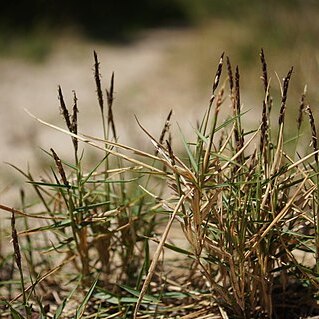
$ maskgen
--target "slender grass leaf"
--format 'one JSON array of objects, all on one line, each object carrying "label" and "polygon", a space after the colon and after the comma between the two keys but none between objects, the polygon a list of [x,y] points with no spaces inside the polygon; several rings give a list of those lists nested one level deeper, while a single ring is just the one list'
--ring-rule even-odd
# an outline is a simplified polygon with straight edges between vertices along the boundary
[{"label": "slender grass leaf", "polygon": [[177,246],[166,243],[164,243],[164,246],[169,249],[178,253],[188,256],[193,256],[194,254],[190,251],[183,249]]},{"label": "slender grass leaf", "polygon": [[91,286],[83,300],[78,308],[76,312],[75,319],[78,319],[82,317],[86,307],[93,293],[98,281],[98,279],[97,277]]},{"label": "slender grass leaf", "polygon": [[110,293],[105,292],[101,291],[101,292],[96,293],[95,292],[94,297],[101,300],[105,300],[107,302],[112,304],[117,305],[120,303],[121,300],[122,299]]},{"label": "slender grass leaf", "polygon": [[25,233],[28,234],[32,233],[45,231],[50,230],[65,228],[70,226],[71,225],[71,221],[69,220],[65,220],[67,221],[59,221],[55,223],[50,225],[44,226],[39,227],[26,230],[27,231],[19,232],[23,234]]},{"label": "slender grass leaf", "polygon": [[[134,301],[136,302],[137,301],[140,294],[140,291],[135,289],[133,289],[125,285],[120,285],[120,287],[128,292],[138,298]],[[143,300],[144,304],[146,302],[156,303],[160,302],[160,300],[151,295],[146,294],[143,296]]]},{"label": "slender grass leaf", "polygon": [[10,308],[10,311],[12,319],[25,319],[25,317],[18,312],[18,311],[14,309],[10,303],[5,301],[6,305]]},{"label": "slender grass leaf", "polygon": [[81,181],[82,185],[83,185],[88,182],[88,181],[90,178],[99,167],[107,158],[110,154],[111,153],[107,153],[99,163],[98,161],[98,163],[88,174],[85,179]]},{"label": "slender grass leaf", "polygon": [[75,211],[79,212],[94,208],[96,208],[102,206],[103,206],[110,203],[110,201],[103,201],[105,202],[101,202],[97,203],[84,206],[83,206],[76,208],[75,207]]},{"label": "slender grass leaf", "polygon": [[57,309],[54,315],[53,319],[59,319],[63,313],[63,311],[65,307],[66,306],[68,301],[73,295],[77,288],[76,286],[70,293],[62,302]]},{"label": "slender grass leaf", "polygon": [[50,183],[44,182],[28,181],[26,182],[32,185],[43,186],[45,186],[55,188],[59,188],[74,189],[78,189],[78,187],[76,186],[60,184]]},{"label": "slender grass leaf", "polygon": [[136,181],[142,178],[144,176],[141,176],[139,177],[126,180],[89,180],[85,183],[92,184],[107,184],[105,183],[114,184],[124,184]]}]

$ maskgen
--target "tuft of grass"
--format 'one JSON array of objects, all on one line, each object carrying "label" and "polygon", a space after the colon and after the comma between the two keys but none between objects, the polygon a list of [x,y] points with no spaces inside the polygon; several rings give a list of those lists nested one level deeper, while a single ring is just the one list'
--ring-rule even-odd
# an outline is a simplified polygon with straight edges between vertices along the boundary
[{"label": "tuft of grass", "polygon": [[[170,131],[172,112],[168,114],[158,139],[136,119],[141,130],[155,147],[153,154],[121,144],[118,140],[113,111],[114,93],[114,73],[106,93],[106,105],[104,99],[98,57],[94,51],[94,76],[103,129],[103,138],[91,137],[79,132],[77,124],[78,108],[75,92],[71,116],[64,99],[62,89],[58,88],[60,107],[67,129],[56,127],[42,120],[38,121],[70,136],[74,153],[74,162],[70,163],[60,158],[56,149],[46,153],[52,158],[52,168],[45,178],[37,182],[31,174],[21,171],[35,191],[38,200],[33,202],[22,193],[22,209],[13,209],[1,204],[1,209],[12,214],[12,234],[15,256],[0,258],[3,264],[15,259],[20,275],[9,273],[6,285],[0,285],[3,297],[3,317],[21,318],[24,311],[27,317],[56,318],[193,318],[212,316],[224,318],[281,318],[284,312],[288,318],[298,318],[318,314],[319,238],[319,223],[318,200],[319,196],[317,131],[313,111],[306,101],[306,89],[302,94],[297,122],[297,135],[294,147],[296,160],[289,155],[291,150],[285,137],[285,122],[288,106],[288,90],[293,71],[292,67],[280,85],[281,97],[278,102],[272,98],[265,54],[260,50],[261,78],[264,97],[261,103],[261,113],[254,129],[249,131],[244,130],[245,116],[241,109],[240,75],[238,66],[233,69],[230,58],[222,54],[219,61],[206,111],[194,134],[194,141],[187,141],[181,132],[180,136],[184,149],[181,153],[174,145]],[[100,160],[84,170],[82,163],[85,153],[84,143],[102,153]],[[304,112],[309,118],[311,148],[300,145],[299,138]],[[278,128],[270,121],[274,103],[279,103]],[[173,242],[177,232],[182,235],[188,247],[182,247]],[[25,230],[16,231],[15,216],[24,219]],[[168,261],[163,256],[171,250],[176,258]],[[228,117],[220,117],[229,104],[231,112]],[[313,264],[305,264],[300,257],[305,255]],[[222,75],[226,59],[226,76]]]}]

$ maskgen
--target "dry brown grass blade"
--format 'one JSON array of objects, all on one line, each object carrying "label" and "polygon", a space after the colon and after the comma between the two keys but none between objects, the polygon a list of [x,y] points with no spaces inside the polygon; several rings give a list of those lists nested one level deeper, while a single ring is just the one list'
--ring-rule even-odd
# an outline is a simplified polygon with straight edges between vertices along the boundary
[{"label": "dry brown grass blade", "polygon": [[287,169],[287,171],[291,170],[292,169],[306,161],[310,158],[314,156],[319,153],[319,150],[315,151],[305,156],[299,160],[290,165]]},{"label": "dry brown grass blade", "polygon": [[[103,143],[103,145],[107,144],[107,145],[125,150],[130,151],[135,154],[138,155],[145,157],[146,157],[152,160],[164,162],[165,161],[161,158],[155,155],[150,154],[146,152],[144,152],[138,149],[125,145],[118,142],[110,141],[105,139],[92,136],[85,134],[82,133],[81,135],[77,135],[83,137],[87,140],[95,141]],[[84,142],[83,140],[79,138],[79,140],[83,141]],[[103,150],[105,150],[105,147],[103,147]]]},{"label": "dry brown grass blade", "polygon": [[[283,156],[292,164],[287,168],[287,172],[292,169],[296,167],[298,173],[300,173],[305,179],[308,175],[306,170],[299,167],[300,161],[299,161],[295,163],[291,157],[290,159],[290,156],[284,152],[283,151]],[[313,182],[309,177],[308,182],[310,186],[310,187],[314,188],[316,187],[314,182]],[[304,159],[302,158],[301,160],[303,161]],[[294,164],[299,163],[296,165]],[[305,160],[307,160],[306,158]]]},{"label": "dry brown grass blade", "polygon": [[205,175],[209,166],[209,159],[211,154],[211,150],[213,145],[213,140],[216,126],[217,120],[221,105],[222,105],[223,101],[224,89],[224,85],[218,93],[215,110],[214,119],[214,125],[212,125],[212,128],[210,133],[208,145],[207,145],[203,161],[203,175]]},{"label": "dry brown grass blade", "polygon": [[141,129],[150,139],[152,143],[156,150],[156,153],[158,153],[163,156],[164,159],[166,164],[173,168],[175,164],[175,157],[171,158],[169,153],[162,144],[155,139],[142,125],[139,121],[137,117],[135,116],[136,121],[138,125]]},{"label": "dry brown grass blade", "polygon": [[254,243],[249,251],[245,254],[245,258],[248,258],[252,253],[256,247],[260,242],[269,232],[287,213],[289,209],[293,203],[295,199],[301,192],[301,191],[308,179],[308,177],[307,176],[299,186],[295,192],[291,197],[284,207],[273,220],[268,226],[262,233]]},{"label": "dry brown grass blade", "polygon": [[57,217],[47,216],[39,215],[35,215],[29,214],[13,208],[9,207],[5,205],[0,204],[0,210],[3,210],[12,213],[22,216],[30,218],[48,220],[64,220],[67,218]]},{"label": "dry brown grass blade", "polygon": [[221,318],[217,315],[209,314],[206,313],[210,311],[209,310],[204,308],[205,309],[198,310],[184,316],[180,317],[180,319],[219,319]]},{"label": "dry brown grass blade", "polygon": [[[163,128],[160,135],[159,142],[162,145],[164,143],[165,135],[169,132],[170,126],[170,120],[173,112],[171,109],[167,117]],[[158,151],[156,148],[155,156],[159,155],[158,154]]]},{"label": "dry brown grass blade", "polygon": [[[66,259],[60,264],[54,268],[50,270],[40,277],[32,284],[27,287],[26,286],[25,292],[27,292],[31,290],[40,283],[48,277],[55,273],[67,264],[72,261],[76,258],[76,255],[74,255]],[[11,303],[19,299],[23,294],[24,293],[20,293],[14,298],[9,302]]]},{"label": "dry brown grass blade", "polygon": [[235,155],[222,166],[220,170],[222,171],[226,169],[228,165],[232,163],[239,157],[255,138],[259,132],[261,128],[261,124],[251,137],[242,147]]},{"label": "dry brown grass blade", "polygon": [[[162,174],[166,173],[159,169],[152,166],[120,153],[111,149],[106,149],[106,148],[95,143],[88,139],[81,136],[82,135],[75,134],[59,127],[51,124],[45,121],[38,118],[26,109],[25,110],[27,114],[28,114],[39,122],[45,125],[63,133],[76,138],[82,142],[87,144],[93,147],[121,158],[137,165],[148,169],[154,172]],[[131,148],[124,148],[131,150],[137,154],[144,155],[148,157],[149,158],[157,159],[157,160],[161,161],[161,159],[157,157],[151,155],[147,153],[141,152],[135,149]],[[116,143],[107,141],[103,142],[108,144],[121,147],[121,144]]]},{"label": "dry brown grass blade", "polygon": [[162,235],[161,239],[153,256],[153,257],[149,270],[142,287],[134,311],[133,318],[136,319],[139,308],[146,293],[149,285],[153,276],[162,250],[173,222],[178,211],[182,204],[183,204],[184,200],[188,195],[182,195],[179,200],[174,210],[164,231]]},{"label": "dry brown grass blade", "polygon": [[279,169],[282,157],[283,147],[283,139],[284,129],[283,125],[280,125],[279,132],[278,142],[276,147],[276,151],[275,153],[273,162],[270,173],[270,176],[274,175],[278,169]]},{"label": "dry brown grass blade", "polygon": [[[161,154],[163,158],[160,157],[140,150],[117,142],[113,142],[108,140],[96,137],[91,136],[86,134],[82,134],[78,136],[79,140],[87,143],[88,140],[97,141],[110,146],[133,152],[134,154],[148,158],[152,160],[158,161],[170,167],[174,171],[178,171],[182,172],[187,170],[190,176],[191,175],[193,179],[195,178],[191,172],[188,168],[179,158],[174,155],[174,161],[176,160],[181,167],[176,166],[176,167],[173,166],[167,150],[152,136],[148,132],[137,120],[139,126],[147,135],[150,139],[156,150]],[[39,121],[44,124],[48,125],[53,128],[57,129],[65,133],[64,130],[47,123],[44,121],[37,119]],[[85,141],[80,138],[82,136],[88,139]],[[93,143],[89,143],[93,146]],[[162,173],[166,173],[163,170]],[[101,147],[98,148],[103,149]],[[36,118],[35,116],[32,117]]]},{"label": "dry brown grass blade", "polygon": [[[274,176],[278,170],[280,166],[282,158],[283,150],[282,152],[283,140],[283,128],[284,130],[283,123],[280,126],[279,130],[279,134],[277,146],[276,151],[274,155],[274,159],[270,170],[270,176]],[[272,183],[268,183],[263,198],[260,209],[262,212],[268,200],[268,196],[270,192],[272,187]]]},{"label": "dry brown grass blade", "polygon": [[219,308],[220,313],[222,317],[222,319],[229,319],[229,318],[226,312],[225,313],[225,309],[224,311],[219,305],[218,309]]},{"label": "dry brown grass blade", "polygon": [[[164,158],[163,164],[164,162],[171,170],[179,175],[181,175],[182,178],[191,179],[192,181],[196,181],[196,177],[186,164],[177,157],[172,151],[169,141],[166,141],[166,145],[168,146],[168,150],[156,140],[142,125],[138,120],[136,117],[136,120],[139,126],[142,130],[150,139],[156,150],[158,150],[159,154],[163,156]],[[177,165],[178,162],[180,166]]]},{"label": "dry brown grass blade", "polygon": [[[224,154],[223,153],[229,144],[229,142],[232,137],[234,132],[235,126],[233,125],[230,131],[225,140],[221,141],[220,140],[220,145],[218,153],[220,154]],[[222,131],[223,134],[226,131]]]},{"label": "dry brown grass blade", "polygon": [[[274,158],[270,171],[270,176],[274,176],[279,169],[280,167],[283,154],[283,144],[284,126],[282,121],[279,128],[278,140],[275,155],[274,153]],[[272,187],[272,183],[268,183],[263,199],[261,205],[260,209],[263,210],[268,200],[268,196],[270,192]],[[284,115],[284,110],[283,112],[283,117]]]}]

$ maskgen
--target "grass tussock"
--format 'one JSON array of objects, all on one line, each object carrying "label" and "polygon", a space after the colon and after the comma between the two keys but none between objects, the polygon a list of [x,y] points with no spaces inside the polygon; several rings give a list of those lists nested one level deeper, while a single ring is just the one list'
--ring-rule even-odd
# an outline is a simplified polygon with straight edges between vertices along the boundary
[{"label": "grass tussock", "polygon": [[[174,148],[170,130],[172,111],[166,118],[161,135],[157,138],[137,120],[138,125],[154,146],[153,154],[119,143],[113,111],[115,79],[112,73],[105,104],[97,55],[94,51],[94,76],[104,135],[101,139],[79,133],[77,122],[78,110],[75,92],[71,116],[64,100],[62,89],[58,89],[61,113],[68,129],[59,128],[38,119],[42,123],[68,134],[72,140],[75,162],[69,163],[60,158],[57,149],[47,153],[52,159],[51,172],[37,182],[30,173],[16,169],[25,176],[37,195],[37,200],[28,202],[22,191],[20,210],[1,205],[3,211],[11,213],[13,253],[1,253],[1,317],[24,318],[276,318],[299,318],[318,314],[319,234],[319,219],[318,202],[319,196],[317,131],[311,106],[306,102],[306,88],[302,95],[297,122],[296,138],[287,141],[284,128],[289,86],[294,71],[291,67],[281,84],[281,100],[275,102],[271,95],[271,83],[264,52],[260,51],[262,86],[264,94],[255,128],[249,131],[245,130],[240,94],[240,75],[238,65],[234,70],[229,57],[221,56],[214,79],[208,106],[202,120],[195,129],[193,141],[186,141],[181,132],[183,151]],[[89,168],[84,169],[82,164],[85,151],[78,146],[87,144],[101,154],[101,158]],[[303,146],[301,130],[304,112],[308,115],[311,147]],[[182,247],[174,242],[173,232],[182,233],[187,246]],[[272,120],[275,105],[279,106],[278,122],[274,124]],[[164,257],[171,250],[175,257],[168,262]],[[227,118],[219,116],[232,109]],[[13,270],[16,262],[18,273]]]}]

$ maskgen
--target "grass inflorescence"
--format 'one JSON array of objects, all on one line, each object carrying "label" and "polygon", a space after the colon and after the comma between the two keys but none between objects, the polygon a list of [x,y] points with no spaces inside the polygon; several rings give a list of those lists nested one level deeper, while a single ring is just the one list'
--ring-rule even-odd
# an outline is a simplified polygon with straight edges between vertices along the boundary
[{"label": "grass inflorescence", "polygon": [[[271,96],[270,82],[264,50],[260,52],[263,93],[260,116],[253,130],[245,131],[245,115],[242,110],[239,67],[233,68],[229,57],[222,54],[215,75],[207,109],[194,134],[194,141],[187,141],[181,133],[184,150],[174,147],[170,130],[172,113],[168,114],[158,139],[137,119],[138,125],[154,146],[154,154],[119,143],[113,111],[114,93],[114,72],[104,100],[98,57],[94,51],[94,76],[103,129],[103,138],[96,138],[79,133],[77,97],[73,92],[73,107],[70,115],[60,86],[58,92],[61,111],[68,129],[59,128],[38,119],[42,123],[71,136],[75,161],[71,163],[60,158],[57,150],[51,149],[52,167],[46,178],[36,181],[30,173],[19,170],[27,179],[36,192],[38,200],[34,203],[23,195],[21,209],[13,209],[1,204],[1,209],[12,214],[12,227],[13,254],[1,255],[1,275],[4,279],[1,287],[2,317],[25,318],[276,318],[298,318],[318,314],[319,236],[319,196],[317,131],[311,106],[306,103],[306,88],[302,95],[296,127],[298,132],[293,156],[284,131],[286,119],[289,85],[294,72],[292,67],[281,84],[281,99],[275,102]],[[101,152],[101,158],[85,172],[82,163],[85,152],[80,149],[81,142]],[[308,114],[312,149],[301,145],[300,140],[303,113]],[[181,246],[175,243],[173,232],[182,234],[186,245]],[[272,120],[276,102],[279,107],[277,127]],[[166,265],[165,255],[173,252],[174,258]],[[231,111],[229,116],[221,118],[228,107]],[[18,267],[18,274],[13,273],[14,261]],[[16,226],[16,218],[26,221]],[[223,73],[226,58],[225,80]],[[17,231],[23,224],[26,229]]]}]

